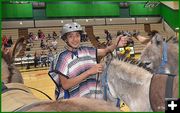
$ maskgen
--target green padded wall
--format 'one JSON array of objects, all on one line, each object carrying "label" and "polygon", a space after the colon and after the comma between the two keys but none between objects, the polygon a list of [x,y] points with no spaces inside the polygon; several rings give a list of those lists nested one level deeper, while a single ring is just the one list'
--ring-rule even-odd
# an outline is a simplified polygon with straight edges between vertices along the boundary
[{"label": "green padded wall", "polygon": [[147,8],[143,6],[146,4],[130,4],[130,15],[133,16],[145,16],[150,15],[148,16],[156,15],[160,15],[160,6],[159,6],[155,8]]},{"label": "green padded wall", "polygon": [[7,18],[5,19],[10,18],[33,18],[33,13],[32,4],[2,4],[2,18]]},{"label": "green padded wall", "polygon": [[120,9],[118,4],[47,4],[46,7],[46,16],[49,17],[85,17],[102,16],[100,17],[105,16],[120,16],[120,12],[119,11]]},{"label": "green padded wall", "polygon": [[179,16],[178,12],[180,11],[176,10],[173,10],[168,7],[164,5],[161,5],[161,15],[168,24],[174,29],[179,26],[180,22],[179,24]]}]

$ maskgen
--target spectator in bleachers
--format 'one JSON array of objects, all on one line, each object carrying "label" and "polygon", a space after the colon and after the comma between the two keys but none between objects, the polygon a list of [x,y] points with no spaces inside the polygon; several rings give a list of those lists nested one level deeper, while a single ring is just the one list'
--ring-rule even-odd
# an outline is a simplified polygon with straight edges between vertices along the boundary
[{"label": "spectator in bleachers", "polygon": [[45,37],[44,33],[40,30],[38,30],[38,38],[41,40],[43,40]]},{"label": "spectator in bleachers", "polygon": [[36,42],[38,40],[38,36],[34,35],[35,38],[34,39]]},{"label": "spectator in bleachers", "polygon": [[110,45],[112,41],[112,37],[108,30],[105,29],[104,32],[106,35],[106,42],[107,40],[106,45]]},{"label": "spectator in bleachers", "polygon": [[40,45],[41,49],[46,49],[46,44],[45,46],[44,40],[41,40],[41,41]]},{"label": "spectator in bleachers", "polygon": [[52,43],[51,41],[51,44],[54,50],[58,49],[57,48],[57,45],[58,41],[57,43],[56,39],[53,39]]},{"label": "spectator in bleachers", "polygon": [[45,47],[45,49],[49,49],[49,41],[47,39],[44,43]]},{"label": "spectator in bleachers", "polygon": [[50,62],[54,61],[53,60],[53,54],[51,49],[49,49],[47,57],[48,57],[48,63],[47,61],[48,65],[49,67]]},{"label": "spectator in bleachers", "polygon": [[88,39],[87,33],[83,33],[81,36],[81,42],[85,42],[89,40]]},{"label": "spectator in bleachers", "polygon": [[8,39],[5,34],[4,36],[3,34],[2,40],[2,44],[4,47],[8,47],[8,42],[7,44]]},{"label": "spectator in bleachers", "polygon": [[51,40],[51,35],[49,34],[48,33],[47,40]]},{"label": "spectator in bleachers", "polygon": [[46,68],[47,66],[47,54],[43,51],[41,51],[40,58],[41,67],[43,67],[45,65]]},{"label": "spectator in bleachers", "polygon": [[123,46],[127,43],[127,40],[120,40],[120,37],[117,37],[116,40],[112,40],[114,41],[111,46],[107,46],[107,48],[103,49],[99,49],[91,47],[83,46],[81,48],[80,43],[81,39],[81,35],[83,32],[81,25],[77,23],[73,22],[74,23],[65,24],[62,29],[62,34],[61,38],[66,44],[65,50],[60,53],[59,52],[57,63],[53,63],[55,64],[50,66],[50,72],[54,71],[51,76],[51,73],[49,73],[53,80],[59,85],[57,86],[62,86],[62,87],[58,87],[58,90],[60,88],[61,90],[61,94],[60,92],[56,92],[57,99],[65,98],[80,97],[94,98],[101,99],[103,98],[102,92],[100,89],[100,83],[97,79],[97,78],[96,74],[101,73],[102,73],[103,69],[103,68],[102,64],[97,64],[97,56],[101,56],[102,57],[106,55],[108,53],[113,51],[116,47]]},{"label": "spectator in bleachers", "polygon": [[30,32],[28,36],[27,43],[29,43],[31,46],[32,48],[34,44],[33,45],[34,36],[32,32]]},{"label": "spectator in bleachers", "polygon": [[38,51],[35,51],[34,56],[34,67],[36,68],[38,65],[40,58],[37,52]]},{"label": "spectator in bleachers", "polygon": [[27,64],[27,69],[30,69],[30,57],[31,57],[33,56],[29,53],[26,55],[28,63]]},{"label": "spectator in bleachers", "polygon": [[11,47],[13,45],[12,36],[9,36],[8,41],[7,39],[7,43],[8,47]]},{"label": "spectator in bleachers", "polygon": [[54,30],[52,35],[54,40],[55,39],[57,38],[57,35],[55,31]]}]

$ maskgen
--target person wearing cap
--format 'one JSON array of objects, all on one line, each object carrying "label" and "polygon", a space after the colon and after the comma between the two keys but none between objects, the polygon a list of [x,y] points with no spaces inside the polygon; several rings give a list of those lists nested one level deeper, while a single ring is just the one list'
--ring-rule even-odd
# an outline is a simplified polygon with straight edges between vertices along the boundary
[{"label": "person wearing cap", "polygon": [[105,56],[108,52],[112,52],[116,47],[126,45],[127,41],[126,38],[121,37],[121,41],[120,39],[119,41],[120,37],[117,37],[114,43],[110,46],[104,49],[99,49],[92,47],[80,46],[81,34],[82,36],[83,31],[81,25],[77,23],[73,22],[74,23],[69,23],[64,25],[62,28],[61,39],[66,43],[65,50],[60,53],[56,61],[58,62],[53,65],[55,67],[54,72],[56,72],[56,74],[50,77],[55,81],[58,91],[56,89],[56,99],[66,98],[79,97],[95,98],[95,97],[99,99],[103,99],[103,95],[100,89],[100,85],[98,80],[97,82],[97,74],[102,72],[103,68],[102,64],[98,64],[97,61],[97,56]]}]

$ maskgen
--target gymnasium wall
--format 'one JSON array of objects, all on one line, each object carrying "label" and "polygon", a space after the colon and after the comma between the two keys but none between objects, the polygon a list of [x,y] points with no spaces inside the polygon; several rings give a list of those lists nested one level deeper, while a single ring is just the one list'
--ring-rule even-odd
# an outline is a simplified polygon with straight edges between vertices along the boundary
[{"label": "gymnasium wall", "polygon": [[[124,18],[122,12],[121,14],[121,9],[118,3],[106,3],[100,4],[92,2],[91,4],[85,3],[77,4],[79,3],[63,4],[46,3],[46,8],[42,9],[33,9],[32,4],[2,4],[2,14],[3,20],[14,19],[28,19],[26,18],[35,19],[41,19],[39,20],[46,19],[44,20],[52,19],[67,18],[65,17],[73,18],[71,17],[80,18],[85,18],[90,17],[88,18],[101,17],[119,17]],[[148,8],[144,7],[145,2],[139,3],[135,2],[130,4],[129,9],[129,13],[127,10],[129,17],[133,17],[162,16],[167,23],[174,29],[179,26],[178,15],[178,10],[174,10],[162,4],[155,8]]]},{"label": "gymnasium wall", "polygon": [[46,16],[49,17],[83,17],[83,16],[88,17],[97,16],[97,17],[104,16],[102,17],[113,16],[120,16],[119,10],[120,12],[119,5],[117,4],[46,4]]},{"label": "gymnasium wall", "polygon": [[148,8],[143,6],[146,4],[142,3],[143,4],[133,3],[135,4],[130,4],[130,15],[133,16],[149,16],[160,15],[160,5],[157,6],[159,7],[152,8]]},{"label": "gymnasium wall", "polygon": [[173,10],[166,6],[162,4],[161,7],[160,11],[161,9],[161,15],[167,23],[168,24],[174,29],[179,26],[180,22],[179,24],[179,16],[178,12],[180,11],[176,10]]},{"label": "gymnasium wall", "polygon": [[33,18],[33,11],[32,4],[3,4],[2,7],[2,18],[5,19],[12,18],[16,19],[21,18]]}]

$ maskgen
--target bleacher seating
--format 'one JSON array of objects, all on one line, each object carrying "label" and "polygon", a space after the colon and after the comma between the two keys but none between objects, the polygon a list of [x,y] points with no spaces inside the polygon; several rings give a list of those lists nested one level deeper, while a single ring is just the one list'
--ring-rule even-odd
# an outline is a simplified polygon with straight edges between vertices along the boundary
[{"label": "bleacher seating", "polygon": [[[143,36],[147,36],[147,34],[144,30],[144,24],[132,24],[128,25],[107,25],[93,26],[94,35],[97,36],[101,37],[100,38],[99,40],[101,43],[106,42],[105,34],[104,33],[104,29],[106,29],[111,33],[113,37],[116,37],[117,33],[117,31],[131,31],[135,30],[140,31],[141,35]],[[26,57],[20,58],[16,58],[15,61],[16,61],[15,64],[26,64],[27,62],[27,60],[29,60],[29,63],[33,63],[33,60],[35,51],[39,51],[37,52],[41,53],[42,49],[41,50],[40,44],[40,40],[35,40],[37,41],[33,41],[33,46],[30,51],[25,51],[25,55],[29,54],[33,57],[29,57],[28,59]],[[40,29],[45,35],[47,37],[49,33],[52,37],[52,33],[54,30],[57,34],[59,38],[60,34],[61,36],[60,32],[61,28],[59,27],[54,27],[50,28],[30,28],[28,29],[28,33],[33,32],[33,34],[37,35],[38,30]],[[2,30],[2,35],[12,36],[14,42],[15,41],[18,39],[18,29],[8,29],[6,30]],[[151,28],[151,30],[156,30],[160,32],[164,37],[166,37],[166,33],[165,33],[163,28],[163,24],[159,23],[160,24],[150,24]],[[134,49],[135,49],[135,53],[141,53],[141,52],[145,46],[145,45],[140,44],[140,42],[134,38],[133,39],[135,44]],[[57,43],[58,41],[57,47],[57,51],[52,52],[54,53],[59,52],[63,50],[65,44],[62,39],[58,38],[57,39]],[[81,42],[81,45],[88,46],[93,46],[90,41],[86,41],[88,42]],[[48,50],[43,50],[46,54],[48,54]],[[83,28],[84,30],[84,27]]]}]

